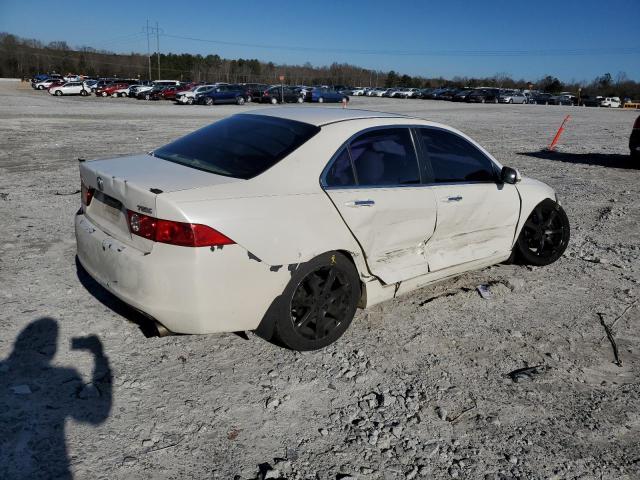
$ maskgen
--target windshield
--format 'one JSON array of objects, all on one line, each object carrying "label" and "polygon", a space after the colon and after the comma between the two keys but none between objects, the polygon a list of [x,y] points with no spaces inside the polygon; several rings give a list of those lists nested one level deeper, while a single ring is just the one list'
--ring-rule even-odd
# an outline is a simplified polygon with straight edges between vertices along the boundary
[{"label": "windshield", "polygon": [[153,155],[159,158],[220,175],[246,179],[252,178],[262,173],[280,161],[320,131],[319,127],[300,122],[273,117],[259,115],[241,114],[224,119],[190,134],[154,151]]}]

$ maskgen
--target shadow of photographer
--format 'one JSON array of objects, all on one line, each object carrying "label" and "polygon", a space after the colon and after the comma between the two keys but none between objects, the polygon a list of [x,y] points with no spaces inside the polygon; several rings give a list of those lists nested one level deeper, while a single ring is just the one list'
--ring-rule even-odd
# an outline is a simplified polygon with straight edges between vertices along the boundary
[{"label": "shadow of photographer", "polygon": [[95,335],[72,339],[72,349],[86,351],[94,357],[94,365],[91,383],[83,383],[81,375],[74,368],[58,367],[51,364],[57,350],[58,324],[53,318],[43,317],[32,322],[24,328],[15,341],[12,353],[0,363],[0,452],[0,479],[24,478],[35,479],[72,479],[65,439],[65,423],[67,418],[97,426],[108,418],[112,403],[112,373],[100,339]]}]

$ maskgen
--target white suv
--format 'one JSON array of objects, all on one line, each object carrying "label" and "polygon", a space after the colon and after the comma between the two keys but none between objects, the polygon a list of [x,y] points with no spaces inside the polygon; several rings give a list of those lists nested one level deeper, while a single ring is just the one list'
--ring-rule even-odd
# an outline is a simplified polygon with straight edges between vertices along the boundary
[{"label": "white suv", "polygon": [[49,89],[49,94],[59,96],[64,95],[79,95],[86,96],[90,93],[81,81],[75,82],[68,82],[62,85]]},{"label": "white suv", "polygon": [[605,97],[605,98],[601,100],[600,105],[603,107],[619,108],[621,105],[621,101],[619,97]]}]

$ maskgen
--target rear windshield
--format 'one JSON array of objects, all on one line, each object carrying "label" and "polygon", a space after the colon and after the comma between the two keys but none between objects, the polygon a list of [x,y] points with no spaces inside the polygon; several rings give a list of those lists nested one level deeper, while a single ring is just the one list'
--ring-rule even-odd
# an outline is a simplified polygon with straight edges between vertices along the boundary
[{"label": "rear windshield", "polygon": [[154,151],[153,155],[159,158],[216,174],[236,178],[249,179],[259,175],[277,163],[320,131],[319,127],[304,123],[280,118],[259,115],[241,114],[224,119],[190,134]]}]

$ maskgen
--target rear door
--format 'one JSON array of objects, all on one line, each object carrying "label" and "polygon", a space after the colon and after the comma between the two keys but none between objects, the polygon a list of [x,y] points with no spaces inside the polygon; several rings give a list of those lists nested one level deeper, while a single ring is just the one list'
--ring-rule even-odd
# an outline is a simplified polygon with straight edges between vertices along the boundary
[{"label": "rear door", "polygon": [[428,265],[425,255],[425,244],[434,232],[436,217],[435,199],[431,190],[420,183],[422,176],[410,129],[406,127],[387,127],[365,131],[356,137],[336,155],[323,174],[322,181],[324,188],[362,248],[370,271],[388,285],[427,273]]},{"label": "rear door", "polygon": [[499,183],[497,165],[473,144],[458,134],[443,129],[427,127],[415,129],[422,147],[421,150],[433,180],[431,188],[437,204],[437,221],[435,232],[426,245],[426,255],[432,272],[441,269],[507,252],[511,249],[520,212],[520,198],[515,185]]}]

